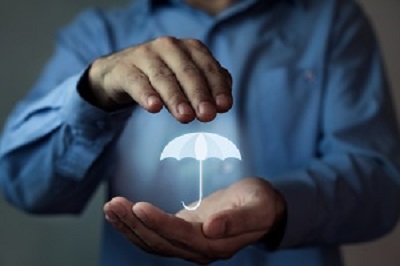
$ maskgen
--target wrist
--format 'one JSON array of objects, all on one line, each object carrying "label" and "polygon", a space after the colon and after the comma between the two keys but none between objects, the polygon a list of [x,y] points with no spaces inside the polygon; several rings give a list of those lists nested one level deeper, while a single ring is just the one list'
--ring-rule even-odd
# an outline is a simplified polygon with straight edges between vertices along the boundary
[{"label": "wrist", "polygon": [[77,89],[80,96],[86,101],[92,105],[96,107],[105,111],[110,112],[125,108],[129,104],[120,104],[116,101],[112,99],[102,87],[94,80],[98,80],[94,77],[96,74],[96,70],[93,65],[97,62],[96,61],[86,69],[78,82]]}]

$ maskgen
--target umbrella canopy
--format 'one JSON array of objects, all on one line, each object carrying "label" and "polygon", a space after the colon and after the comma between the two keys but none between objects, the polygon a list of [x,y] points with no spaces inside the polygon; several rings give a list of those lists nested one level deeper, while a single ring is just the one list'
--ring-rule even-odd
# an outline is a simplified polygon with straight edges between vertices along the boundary
[{"label": "umbrella canopy", "polygon": [[174,158],[178,160],[185,158],[193,158],[199,160],[204,160],[208,158],[217,158],[223,160],[227,158],[236,158],[241,160],[241,155],[237,147],[228,139],[217,134],[200,132],[198,133],[193,133],[185,134],[181,136],[174,139],[167,144],[163,150],[161,155],[160,160],[167,158]]},{"label": "umbrella canopy", "polygon": [[236,158],[241,160],[241,156],[239,151],[235,145],[228,139],[219,135],[211,133],[200,132],[198,133],[193,133],[185,134],[170,141],[163,150],[160,157],[160,161],[166,158],[174,158],[178,160],[185,158],[193,158],[199,161],[199,201],[193,206],[186,206],[184,202],[182,202],[185,209],[192,210],[197,209],[200,205],[202,198],[203,189],[202,184],[202,162],[208,158],[217,158],[223,160],[227,158]]}]

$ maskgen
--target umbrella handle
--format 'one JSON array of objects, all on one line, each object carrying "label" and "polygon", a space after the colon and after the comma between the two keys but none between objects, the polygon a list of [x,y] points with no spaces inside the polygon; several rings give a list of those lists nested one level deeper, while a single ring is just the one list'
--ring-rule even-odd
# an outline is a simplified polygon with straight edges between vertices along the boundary
[{"label": "umbrella handle", "polygon": [[199,160],[199,199],[195,205],[193,206],[187,206],[182,200],[182,204],[185,209],[190,211],[195,210],[200,206],[203,195],[203,173],[202,164],[203,160]]}]

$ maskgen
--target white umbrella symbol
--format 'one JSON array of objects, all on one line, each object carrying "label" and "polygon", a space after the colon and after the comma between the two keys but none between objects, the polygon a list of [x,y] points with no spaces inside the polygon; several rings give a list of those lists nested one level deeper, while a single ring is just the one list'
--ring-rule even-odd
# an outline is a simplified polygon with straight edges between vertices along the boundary
[{"label": "white umbrella symbol", "polygon": [[178,160],[185,158],[194,158],[199,161],[199,201],[192,207],[188,206],[182,201],[184,208],[188,210],[194,210],[199,207],[203,196],[202,165],[204,160],[208,158],[217,158],[223,160],[227,158],[236,158],[241,160],[241,156],[237,146],[228,139],[217,134],[200,132],[198,133],[193,133],[185,134],[174,139],[166,145],[161,154],[160,160],[167,158],[174,158]]}]

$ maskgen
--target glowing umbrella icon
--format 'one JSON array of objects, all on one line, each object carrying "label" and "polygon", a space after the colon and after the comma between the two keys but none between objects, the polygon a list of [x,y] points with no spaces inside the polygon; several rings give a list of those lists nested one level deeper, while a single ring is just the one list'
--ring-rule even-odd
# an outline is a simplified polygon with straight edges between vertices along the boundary
[{"label": "glowing umbrella icon", "polygon": [[178,160],[185,158],[194,158],[199,161],[199,199],[193,207],[187,206],[182,200],[183,207],[188,210],[196,210],[200,205],[203,194],[203,172],[202,167],[203,161],[209,158],[217,158],[223,160],[227,158],[236,158],[241,160],[241,156],[237,146],[228,139],[217,134],[200,132],[198,133],[193,133],[185,134],[174,139],[166,145],[161,154],[160,160],[167,158],[174,158]]}]

